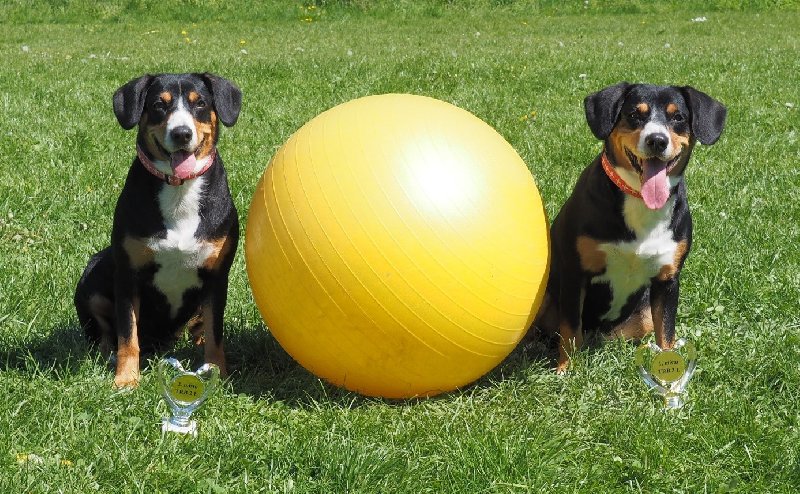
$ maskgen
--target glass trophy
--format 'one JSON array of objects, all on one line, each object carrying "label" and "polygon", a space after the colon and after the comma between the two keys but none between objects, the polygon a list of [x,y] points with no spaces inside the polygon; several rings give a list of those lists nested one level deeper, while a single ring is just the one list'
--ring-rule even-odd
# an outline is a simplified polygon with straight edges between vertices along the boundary
[{"label": "glass trophy", "polygon": [[673,349],[663,350],[654,341],[640,345],[636,352],[635,360],[639,374],[647,386],[663,397],[665,408],[672,409],[681,408],[684,404],[684,399],[687,385],[696,369],[697,356],[694,345],[683,337],[674,343]]},{"label": "glass trophy", "polygon": [[197,436],[197,425],[195,421],[190,419],[191,414],[199,408],[217,388],[219,384],[219,368],[214,364],[205,364],[193,372],[185,370],[179,361],[173,358],[166,358],[159,361],[158,366],[159,383],[163,397],[171,411],[171,416],[162,420],[162,432],[173,432]]}]

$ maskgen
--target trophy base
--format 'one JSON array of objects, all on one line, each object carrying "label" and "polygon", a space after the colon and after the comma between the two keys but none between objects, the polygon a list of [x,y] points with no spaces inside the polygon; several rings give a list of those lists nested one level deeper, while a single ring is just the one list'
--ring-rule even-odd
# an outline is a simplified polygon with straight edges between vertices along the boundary
[{"label": "trophy base", "polygon": [[162,433],[171,432],[187,435],[191,435],[193,437],[197,437],[197,424],[195,420],[190,421],[185,425],[181,425],[173,423],[169,418],[163,418],[162,421]]}]

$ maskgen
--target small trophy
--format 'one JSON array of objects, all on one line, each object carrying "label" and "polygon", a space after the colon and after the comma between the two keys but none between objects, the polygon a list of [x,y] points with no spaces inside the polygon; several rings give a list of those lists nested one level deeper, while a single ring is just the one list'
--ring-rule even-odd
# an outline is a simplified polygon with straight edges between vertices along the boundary
[{"label": "small trophy", "polygon": [[159,383],[161,387],[162,394],[172,413],[171,417],[162,419],[162,432],[170,431],[183,434],[190,434],[195,437],[197,436],[197,423],[193,420],[189,420],[192,413],[202,405],[205,401],[216,389],[219,383],[219,368],[214,364],[205,364],[194,372],[186,371],[178,360],[171,358],[166,358],[159,361],[158,366]]},{"label": "small trophy", "polygon": [[643,344],[637,349],[635,360],[639,373],[646,385],[664,398],[666,409],[677,409],[683,406],[686,387],[696,368],[697,355],[693,344],[684,338],[680,338],[670,350],[663,350],[654,342]]}]

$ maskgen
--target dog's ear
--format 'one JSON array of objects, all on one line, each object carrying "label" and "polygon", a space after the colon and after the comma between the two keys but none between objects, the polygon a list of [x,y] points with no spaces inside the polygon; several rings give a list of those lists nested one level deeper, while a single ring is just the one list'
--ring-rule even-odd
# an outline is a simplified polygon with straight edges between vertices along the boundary
[{"label": "dog's ear", "polygon": [[131,80],[116,91],[113,96],[113,110],[121,126],[127,131],[137,125],[143,112],[147,90],[154,77],[151,75],[145,75],[135,79]]},{"label": "dog's ear", "polygon": [[215,109],[220,120],[224,125],[229,127],[234,125],[238,118],[241,106],[242,94],[239,88],[229,80],[223,78],[210,73],[198,74],[203,79],[213,95],[214,105]]},{"label": "dog's ear", "polygon": [[615,85],[607,87],[598,92],[588,95],[584,100],[584,106],[586,118],[589,126],[594,135],[601,140],[605,140],[611,133],[619,115],[624,98],[628,91],[633,86],[627,82],[621,82]]},{"label": "dog's ear", "polygon": [[714,144],[719,138],[723,130],[725,124],[727,113],[727,109],[723,104],[704,93],[689,86],[685,86],[680,88],[686,100],[691,112],[691,129],[693,134],[702,144],[707,145]]}]

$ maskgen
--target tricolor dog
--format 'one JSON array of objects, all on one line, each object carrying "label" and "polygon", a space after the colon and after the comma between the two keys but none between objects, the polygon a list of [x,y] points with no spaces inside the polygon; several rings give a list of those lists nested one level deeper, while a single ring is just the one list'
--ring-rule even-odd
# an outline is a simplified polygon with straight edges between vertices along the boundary
[{"label": "tricolor dog", "polygon": [[687,201],[684,173],[696,141],[708,145],[715,143],[722,133],[727,109],[719,102],[692,87],[658,86],[623,82],[590,95],[584,101],[586,118],[593,134],[604,143],[604,149],[581,174],[572,193],[551,226],[552,263],[544,303],[537,318],[537,326],[560,336],[558,372],[566,371],[571,353],[581,346],[584,331],[597,330],[619,336],[637,339],[654,330],[659,347],[671,348],[675,338],[675,320],[679,294],[679,275],[692,243],[692,221]]},{"label": "tricolor dog", "polygon": [[226,304],[229,271],[238,243],[239,228],[237,212],[232,201],[222,160],[217,150],[219,124],[232,127],[240,114],[241,92],[233,83],[215,75],[207,73],[148,75],[132,80],[117,90],[113,98],[113,108],[120,125],[127,130],[137,126],[136,154],[115,209],[110,246],[91,258],[78,284],[74,300],[80,322],[88,339],[98,344],[102,353],[109,355],[116,348],[115,386],[136,386],[139,379],[140,353],[162,349],[174,343],[187,325],[196,342],[205,342],[205,361],[217,364],[225,373],[225,359],[223,347],[223,314]]}]

